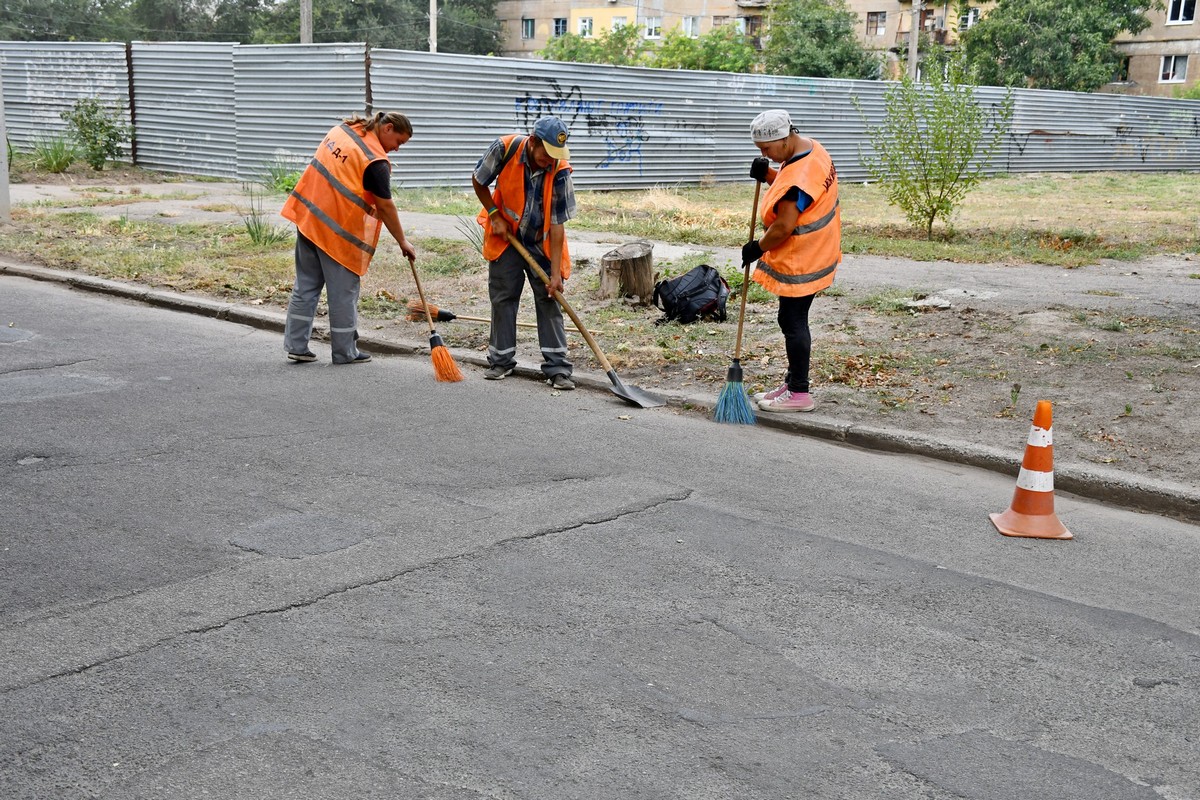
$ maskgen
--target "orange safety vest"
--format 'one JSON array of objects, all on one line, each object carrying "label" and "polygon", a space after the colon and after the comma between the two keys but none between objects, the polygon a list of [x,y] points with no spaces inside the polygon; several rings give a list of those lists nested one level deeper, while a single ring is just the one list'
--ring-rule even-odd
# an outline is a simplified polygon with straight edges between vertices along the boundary
[{"label": "orange safety vest", "polygon": [[768,229],[778,215],[774,207],[791,187],[798,187],[814,200],[800,215],[795,228],[787,239],[764,254],[757,264],[752,279],[772,293],[780,296],[799,297],[814,294],[828,287],[833,283],[837,267],[842,261],[840,212],[836,169],[827,151],[815,140],[808,155],[781,168],[766,194],[762,219]]},{"label": "orange safety vest", "polygon": [[[518,231],[525,206],[525,181],[523,157],[528,137],[512,134],[501,138],[505,151],[504,164],[495,182],[495,187],[491,194],[494,205],[516,223]],[[556,160],[543,180],[543,213],[542,252],[549,254],[549,233],[551,225],[551,198],[556,175],[561,170],[573,171],[568,161]],[[483,228],[483,257],[489,261],[496,261],[509,246],[508,240],[493,232],[489,215],[485,209],[477,215],[477,221]],[[564,235],[560,268],[563,281],[570,277],[571,265],[566,239]],[[515,141],[515,151],[510,151]]]},{"label": "orange safety vest", "polygon": [[388,161],[388,155],[375,133],[367,131],[362,125],[343,123],[330,130],[284,205],[280,215],[294,223],[302,234],[338,263],[360,276],[366,273],[376,249],[382,225],[375,208],[375,196],[364,188],[363,174],[368,165],[381,160]]}]

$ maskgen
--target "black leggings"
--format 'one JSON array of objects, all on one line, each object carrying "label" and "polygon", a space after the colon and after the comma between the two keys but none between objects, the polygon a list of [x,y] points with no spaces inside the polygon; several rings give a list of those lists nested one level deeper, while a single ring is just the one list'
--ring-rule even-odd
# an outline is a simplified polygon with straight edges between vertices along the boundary
[{"label": "black leggings", "polygon": [[802,393],[809,392],[809,376],[811,349],[811,336],[808,319],[809,311],[815,294],[799,297],[781,296],[777,320],[784,336],[788,370],[785,380],[790,391]]}]

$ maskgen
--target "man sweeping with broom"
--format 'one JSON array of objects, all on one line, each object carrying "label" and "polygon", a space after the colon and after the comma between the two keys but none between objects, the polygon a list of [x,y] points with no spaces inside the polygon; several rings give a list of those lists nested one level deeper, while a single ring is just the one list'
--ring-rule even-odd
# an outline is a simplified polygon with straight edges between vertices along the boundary
[{"label": "man sweeping with broom", "polygon": [[[484,374],[486,380],[502,380],[516,369],[517,311],[527,276],[534,294],[539,343],[542,355],[542,371],[553,389],[574,390],[571,362],[567,360],[567,343],[562,311],[553,294],[560,293],[571,269],[563,225],[574,214],[575,200],[566,144],[569,134],[566,124],[554,116],[538,118],[529,136],[512,133],[495,140],[477,164],[472,176],[473,188],[483,207],[476,221],[484,228],[483,255],[489,262],[489,295],[491,303],[491,331],[487,355],[489,367]],[[521,253],[509,244],[508,234],[520,242],[549,277],[549,286],[533,274]],[[487,188],[495,181],[494,191]]]},{"label": "man sweeping with broom", "polygon": [[404,115],[394,112],[378,112],[369,117],[352,116],[329,130],[280,213],[298,226],[295,259],[296,278],[287,313],[284,336],[287,358],[299,362],[314,362],[318,357],[309,348],[316,310],[322,288],[327,292],[333,364],[368,363],[372,356],[357,349],[357,311],[361,276],[365,274],[373,257],[382,227],[386,227],[415,271],[416,252],[404,233],[390,189],[391,166],[388,155],[412,138],[412,125]]}]

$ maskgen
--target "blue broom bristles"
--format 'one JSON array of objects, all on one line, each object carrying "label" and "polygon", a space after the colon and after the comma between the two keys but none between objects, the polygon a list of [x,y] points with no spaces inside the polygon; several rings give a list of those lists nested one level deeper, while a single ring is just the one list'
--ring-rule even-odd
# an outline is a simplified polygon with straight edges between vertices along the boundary
[{"label": "blue broom bristles", "polygon": [[730,380],[726,382],[719,396],[714,413],[714,420],[723,423],[752,425],[756,423],[756,418],[744,389],[743,382]]}]

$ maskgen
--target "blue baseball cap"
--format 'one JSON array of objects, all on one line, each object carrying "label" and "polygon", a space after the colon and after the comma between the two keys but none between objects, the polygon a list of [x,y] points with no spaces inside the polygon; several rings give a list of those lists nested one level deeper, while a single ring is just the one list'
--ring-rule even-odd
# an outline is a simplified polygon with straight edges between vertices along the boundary
[{"label": "blue baseball cap", "polygon": [[553,116],[547,116],[538,119],[533,127],[532,135],[537,137],[543,144],[547,152],[552,158],[564,160],[569,158],[569,151],[566,145],[569,134],[567,127],[561,120]]}]

